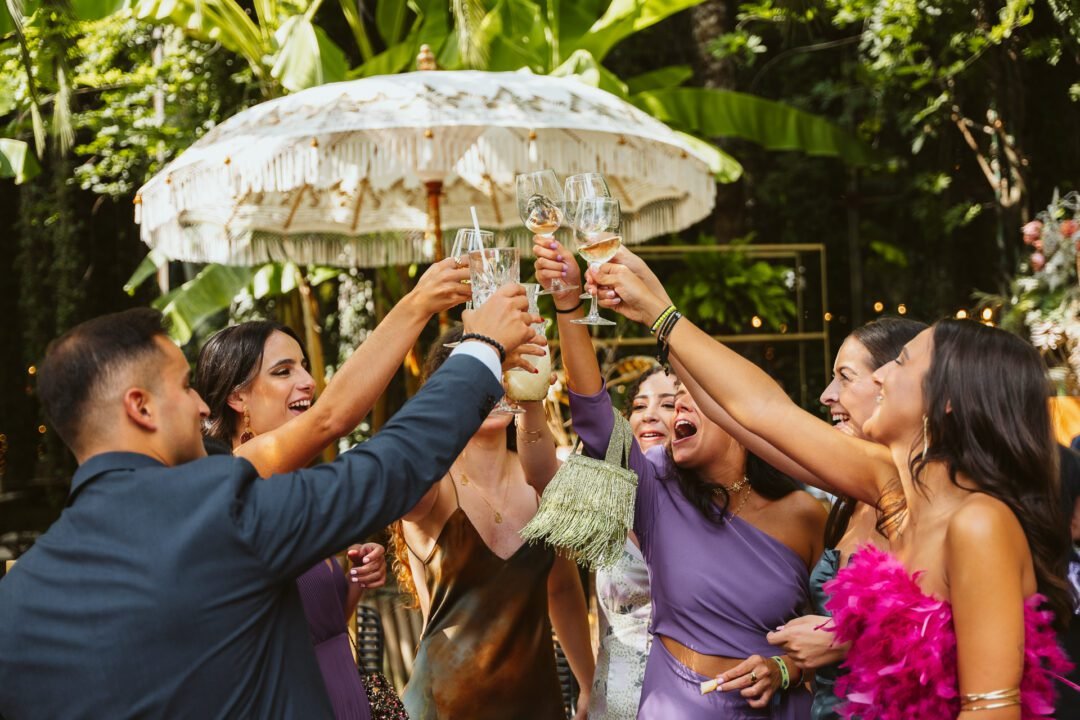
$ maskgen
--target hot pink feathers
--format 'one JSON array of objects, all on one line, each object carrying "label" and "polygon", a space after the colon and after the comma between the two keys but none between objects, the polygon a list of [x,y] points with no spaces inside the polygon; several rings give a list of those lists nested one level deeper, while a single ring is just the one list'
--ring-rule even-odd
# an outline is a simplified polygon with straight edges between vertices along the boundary
[{"label": "hot pink feathers", "polygon": [[[824,590],[831,596],[826,607],[833,613],[838,640],[852,643],[844,666],[849,672],[837,681],[837,694],[846,701],[841,708],[842,717],[862,720],[953,719],[959,714],[956,640],[949,603],[925,594],[901,563],[891,555],[870,546],[860,549]],[[1022,719],[1029,720],[1053,714],[1054,692],[1052,674],[1068,672],[1069,664],[1056,641],[1052,626],[1053,613],[1039,609],[1045,598],[1035,594],[1025,601],[1025,661],[1021,687]]]}]

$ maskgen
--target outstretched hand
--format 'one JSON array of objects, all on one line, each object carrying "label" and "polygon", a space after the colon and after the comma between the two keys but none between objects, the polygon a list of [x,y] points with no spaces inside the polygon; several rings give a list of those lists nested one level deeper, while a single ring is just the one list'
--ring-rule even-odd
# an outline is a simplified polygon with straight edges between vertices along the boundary
[{"label": "outstretched hand", "polygon": [[518,347],[526,343],[541,345],[546,344],[546,340],[533,329],[532,325],[544,322],[541,316],[528,313],[529,302],[524,289],[520,284],[513,283],[501,287],[477,309],[463,313],[464,334],[473,333],[492,338],[503,346],[509,358]]},{"label": "outstretched hand", "polygon": [[413,289],[408,295],[422,313],[431,316],[449,309],[470,299],[471,295],[471,288],[468,282],[470,275],[469,268],[460,266],[455,258],[447,258],[431,265],[422,275]]},{"label": "outstretched hand", "polygon": [[562,293],[552,294],[557,306],[576,304],[580,293],[581,276],[578,264],[572,253],[551,237],[536,235],[534,239],[533,251],[536,257],[534,265],[537,282],[549,290],[553,280],[558,279],[570,288]]},{"label": "outstretched hand", "polygon": [[603,307],[615,310],[630,319],[648,326],[671,304],[661,285],[659,294],[653,290],[627,265],[612,263],[606,263],[596,270],[588,270],[589,291],[597,293],[599,304]]}]

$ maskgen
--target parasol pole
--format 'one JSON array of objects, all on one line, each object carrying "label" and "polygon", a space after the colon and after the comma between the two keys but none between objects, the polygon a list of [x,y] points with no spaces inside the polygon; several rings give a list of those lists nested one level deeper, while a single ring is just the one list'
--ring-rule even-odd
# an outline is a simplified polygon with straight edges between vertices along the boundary
[{"label": "parasol pole", "polygon": [[[427,192],[428,226],[428,235],[434,240],[434,261],[439,262],[445,258],[441,220],[440,203],[444,183],[440,180],[431,180],[424,183]],[[433,71],[438,69],[434,54],[429,45],[422,43],[416,61],[418,71]],[[448,311],[441,311],[439,315],[439,330],[441,334],[449,325]],[[430,139],[430,129],[424,134]]]}]

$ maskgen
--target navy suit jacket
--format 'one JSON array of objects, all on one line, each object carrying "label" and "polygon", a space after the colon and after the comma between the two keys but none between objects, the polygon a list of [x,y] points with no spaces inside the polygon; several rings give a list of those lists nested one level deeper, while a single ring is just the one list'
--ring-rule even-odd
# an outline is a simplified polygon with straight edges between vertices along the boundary
[{"label": "navy suit jacket", "polygon": [[170,468],[145,455],[107,452],[87,460],[75,474],[68,503],[61,516],[0,582],[0,715],[9,720],[29,718],[332,718],[294,579],[309,567],[406,513],[445,472],[484,419],[503,390],[492,372],[474,357],[453,356],[375,437],[327,464],[261,480],[248,460],[218,455]]}]

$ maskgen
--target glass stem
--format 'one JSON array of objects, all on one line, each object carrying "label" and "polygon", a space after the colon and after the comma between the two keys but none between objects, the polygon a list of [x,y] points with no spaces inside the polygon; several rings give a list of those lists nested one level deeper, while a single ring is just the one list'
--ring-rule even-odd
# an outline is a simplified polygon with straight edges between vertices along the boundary
[{"label": "glass stem", "polygon": [[[595,292],[591,294],[591,298],[590,311],[587,317],[594,318],[598,316],[597,297],[600,288],[597,284]],[[597,263],[590,264],[594,277],[594,284],[595,282],[595,274],[601,265]]]}]

